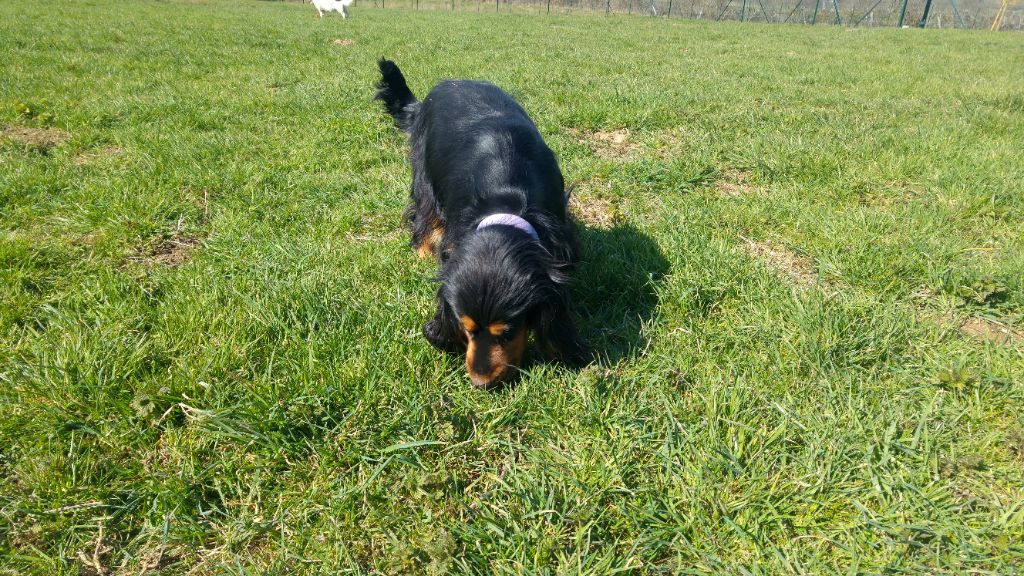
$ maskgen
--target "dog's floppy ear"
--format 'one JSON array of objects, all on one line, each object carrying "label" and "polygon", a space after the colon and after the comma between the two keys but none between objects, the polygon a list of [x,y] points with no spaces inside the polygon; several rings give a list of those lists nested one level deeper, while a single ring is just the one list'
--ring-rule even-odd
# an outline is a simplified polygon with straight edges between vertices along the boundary
[{"label": "dog's floppy ear", "polygon": [[452,309],[439,290],[438,299],[438,308],[434,318],[424,326],[423,333],[426,338],[435,348],[448,353],[460,353],[465,350],[466,346],[465,336]]},{"label": "dog's floppy ear", "polygon": [[574,323],[569,312],[567,300],[563,294],[548,300],[535,315],[532,322],[536,341],[543,354],[550,359],[556,359],[570,366],[579,367],[588,363],[591,359],[591,353],[585,343],[580,340]]}]

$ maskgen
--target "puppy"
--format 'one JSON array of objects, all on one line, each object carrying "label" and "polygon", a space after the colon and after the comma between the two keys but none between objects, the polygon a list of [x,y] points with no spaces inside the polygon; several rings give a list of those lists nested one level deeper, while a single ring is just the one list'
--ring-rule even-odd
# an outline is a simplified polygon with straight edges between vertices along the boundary
[{"label": "puppy", "polygon": [[411,244],[424,258],[434,254],[440,266],[436,316],[423,327],[424,336],[435,348],[452,353],[465,353],[467,371],[473,385],[486,389],[509,381],[519,372],[530,332],[544,356],[577,366],[590,357],[570,317],[567,284],[580,255],[574,226],[567,212],[568,197],[556,158],[525,111],[506,92],[487,82],[460,80],[440,82],[421,102],[412,94],[400,69],[391,61],[381,60],[377,99],[382,101],[398,128],[408,135],[412,173],[411,198],[404,215],[412,234]]},{"label": "puppy", "polygon": [[347,7],[352,4],[355,0],[310,0],[311,4],[317,9],[319,19],[324,17],[324,12],[338,11],[344,19],[348,17]]}]

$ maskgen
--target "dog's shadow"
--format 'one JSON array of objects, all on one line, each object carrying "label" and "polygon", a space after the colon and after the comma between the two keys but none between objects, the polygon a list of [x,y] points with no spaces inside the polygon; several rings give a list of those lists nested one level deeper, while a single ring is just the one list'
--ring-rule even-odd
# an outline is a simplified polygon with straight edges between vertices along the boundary
[{"label": "dog's shadow", "polygon": [[655,241],[631,225],[623,224],[610,229],[578,227],[583,259],[575,274],[572,295],[573,309],[579,321],[578,331],[594,352],[595,361],[612,363],[636,355],[646,344],[643,328],[653,315],[658,303],[656,285],[669,271],[669,263]]}]

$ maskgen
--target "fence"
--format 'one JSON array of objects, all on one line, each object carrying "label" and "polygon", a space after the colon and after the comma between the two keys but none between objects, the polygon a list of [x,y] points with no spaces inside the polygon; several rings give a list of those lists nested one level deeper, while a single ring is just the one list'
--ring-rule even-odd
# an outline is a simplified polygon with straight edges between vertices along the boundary
[{"label": "fence", "polygon": [[[751,21],[813,25],[878,26],[915,26],[933,28],[960,28],[989,29],[1000,7],[1000,0],[975,0],[966,2],[953,0],[860,0],[356,0],[356,4],[371,3],[376,7],[433,10],[517,13],[598,13],[698,19]],[[1001,30],[1024,31],[1024,8],[1012,6],[1005,10]]]}]

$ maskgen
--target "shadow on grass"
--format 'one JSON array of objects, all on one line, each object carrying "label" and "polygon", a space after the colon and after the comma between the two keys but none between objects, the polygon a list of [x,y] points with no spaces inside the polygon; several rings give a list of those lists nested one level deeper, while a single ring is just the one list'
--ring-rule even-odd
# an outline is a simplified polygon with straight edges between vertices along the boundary
[{"label": "shadow on grass", "polygon": [[[571,291],[572,313],[577,320],[579,335],[594,353],[594,363],[609,364],[637,355],[647,343],[642,328],[653,315],[658,303],[656,284],[669,272],[669,263],[654,240],[629,224],[608,229],[577,226],[582,250],[582,261],[575,272]],[[534,348],[528,355],[523,367],[527,371],[545,362]],[[518,378],[512,382],[496,385],[488,390],[492,392],[513,388],[518,384]]]},{"label": "shadow on grass", "polygon": [[583,260],[575,275],[572,295],[574,311],[579,321],[579,330],[582,337],[591,347],[599,362],[613,362],[635,355],[646,343],[642,331],[644,323],[650,319],[658,303],[655,285],[669,271],[669,263],[654,240],[629,224],[608,229],[580,227],[579,234],[582,247]]}]

